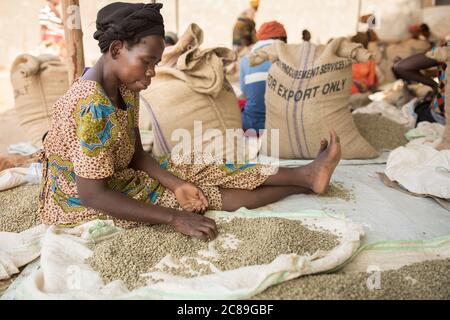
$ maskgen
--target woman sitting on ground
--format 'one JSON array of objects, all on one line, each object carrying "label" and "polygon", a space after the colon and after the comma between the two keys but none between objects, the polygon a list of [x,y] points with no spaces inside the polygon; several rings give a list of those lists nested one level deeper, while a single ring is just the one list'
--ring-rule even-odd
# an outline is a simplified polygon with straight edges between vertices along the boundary
[{"label": "woman sitting on ground", "polygon": [[324,142],[317,159],[307,166],[291,169],[259,165],[207,164],[193,161],[204,155],[190,155],[187,162],[180,163],[167,158],[156,161],[142,148],[138,125],[138,92],[147,88],[155,74],[155,67],[160,60],[164,49],[164,30],[163,19],[160,14],[161,4],[112,3],[99,11],[97,18],[97,30],[94,35],[103,54],[99,61],[80,78],[76,80],[66,94],[57,101],[50,130],[44,141],[43,168],[43,181],[40,210],[42,221],[47,224],[72,225],[98,218],[113,219],[118,226],[129,227],[141,224],[167,224],[173,226],[176,231],[205,240],[215,238],[218,232],[214,220],[201,215],[208,209],[234,211],[241,207],[256,208],[269,204],[292,194],[324,192],[329,184],[330,178],[340,159],[341,151],[338,137],[332,130],[330,143]]}]

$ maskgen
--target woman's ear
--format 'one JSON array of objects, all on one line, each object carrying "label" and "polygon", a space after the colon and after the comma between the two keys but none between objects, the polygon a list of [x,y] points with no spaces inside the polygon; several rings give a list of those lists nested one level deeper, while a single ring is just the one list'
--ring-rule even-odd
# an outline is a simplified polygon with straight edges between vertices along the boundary
[{"label": "woman's ear", "polygon": [[120,54],[122,49],[123,49],[124,45],[123,41],[119,40],[114,40],[111,44],[109,49],[111,56],[113,59],[117,59],[118,58]]}]

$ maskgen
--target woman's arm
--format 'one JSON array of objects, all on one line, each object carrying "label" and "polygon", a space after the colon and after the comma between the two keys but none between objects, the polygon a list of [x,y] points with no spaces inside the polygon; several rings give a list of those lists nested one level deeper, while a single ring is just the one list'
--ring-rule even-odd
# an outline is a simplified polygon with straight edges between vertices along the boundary
[{"label": "woman's arm", "polygon": [[154,224],[165,224],[173,226],[175,230],[186,235],[196,237],[203,240],[214,239],[217,235],[217,228],[214,220],[197,214],[179,211],[173,209],[161,207],[139,201],[125,195],[118,191],[111,190],[107,184],[107,179],[102,179],[98,180],[82,178],[77,176],[76,181],[79,196],[83,205],[100,211],[119,219],[145,223]]},{"label": "woman's arm", "polygon": [[143,150],[139,130],[135,128],[136,141],[135,146],[135,152],[132,160],[130,164],[130,167],[136,170],[140,170],[145,172],[152,178],[157,180],[165,187],[172,191],[175,195],[180,206],[186,211],[198,213],[204,213],[208,206],[208,201],[203,192],[203,191],[194,185],[176,177],[168,171],[161,168],[156,160],[148,153]]},{"label": "woman's arm", "polygon": [[184,181],[173,175],[168,171],[161,168],[156,160],[148,153],[143,150],[139,129],[135,128],[136,143],[135,144],[135,152],[132,160],[130,164],[130,167],[136,170],[144,171],[152,178],[157,180],[165,187],[173,191],[185,181]]}]

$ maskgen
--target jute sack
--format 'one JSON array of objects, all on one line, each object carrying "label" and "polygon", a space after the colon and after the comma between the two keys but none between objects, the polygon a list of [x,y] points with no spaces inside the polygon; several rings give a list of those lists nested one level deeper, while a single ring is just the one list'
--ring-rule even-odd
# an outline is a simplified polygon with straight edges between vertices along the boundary
[{"label": "jute sack", "polygon": [[67,66],[55,56],[45,55],[37,57],[27,54],[22,54],[15,59],[11,69],[11,82],[14,90],[15,104],[15,109],[21,126],[24,130],[27,136],[25,138],[38,147],[42,147],[42,137],[48,131],[51,121],[53,106],[57,99],[63,95],[69,89]]},{"label": "jute sack", "polygon": [[430,45],[427,41],[423,40],[410,38],[399,43],[394,44],[390,44],[386,49],[386,56],[389,61],[395,61],[396,58],[400,58],[403,59],[415,54],[420,53],[424,53],[430,49]]},{"label": "jute sack", "polygon": [[[176,46],[170,47],[166,50],[162,59],[162,66],[157,69],[156,75],[152,80],[151,86],[141,94],[141,108],[146,108],[151,116],[155,141],[153,151],[154,156],[162,156],[174,152],[173,148],[182,153],[189,153],[190,149],[200,151],[209,152],[216,156],[220,155],[209,148],[222,141],[220,149],[224,159],[226,155],[225,145],[226,129],[234,129],[241,130],[242,126],[240,112],[237,99],[231,86],[225,78],[224,69],[224,61],[231,61],[235,59],[235,54],[227,48],[214,48],[202,50],[199,47],[203,40],[203,32],[196,24],[191,24]],[[185,148],[180,151],[178,147]]]},{"label": "jute sack", "polygon": [[362,107],[364,107],[371,103],[371,101],[369,98],[369,96],[373,93],[369,92],[364,92],[366,93],[355,93],[350,96],[350,107],[352,111]]},{"label": "jute sack", "polygon": [[140,97],[139,119],[139,129],[143,130],[147,130],[151,131],[152,129],[152,120],[150,111],[145,105],[145,101],[142,101],[142,97]]},{"label": "jute sack", "polygon": [[[328,45],[316,45],[308,43],[297,45],[288,45],[278,40],[272,45],[261,49],[250,56],[250,62],[253,66],[269,59],[274,62],[269,70],[265,96],[266,106],[266,130],[262,138],[262,153],[274,154],[278,145],[280,158],[291,159],[314,158],[318,153],[321,139],[329,137],[329,130],[334,129],[340,137],[342,146],[342,154],[344,159],[364,159],[377,157],[378,153],[359,133],[355,126],[350,111],[350,94],[352,83],[352,62],[366,62],[370,57],[370,53],[359,44],[353,43],[344,38],[333,39]],[[279,143],[271,141],[272,129],[279,129]]]},{"label": "jute sack", "polygon": [[450,117],[450,86],[449,82],[450,76],[450,69],[449,65],[450,61],[450,47],[446,46],[447,47],[441,47],[435,48],[425,54],[430,58],[446,63],[447,67],[445,73],[445,79],[446,83],[445,90],[445,111],[446,123],[443,136],[442,141],[437,147],[438,150],[450,149],[450,125],[449,121]]},{"label": "jute sack", "polygon": [[386,56],[386,50],[387,44],[379,41],[372,41],[368,43],[368,51],[371,52],[373,58],[376,62],[376,74],[378,82],[378,86],[383,84],[388,83],[395,81],[395,78],[392,71],[389,69],[393,66],[388,63]]}]

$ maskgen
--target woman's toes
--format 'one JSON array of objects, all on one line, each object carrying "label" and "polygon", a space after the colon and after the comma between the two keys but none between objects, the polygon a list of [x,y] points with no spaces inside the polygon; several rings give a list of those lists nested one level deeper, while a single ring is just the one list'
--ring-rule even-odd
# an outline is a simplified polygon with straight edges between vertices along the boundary
[{"label": "woman's toes", "polygon": [[319,155],[327,149],[328,145],[328,141],[326,139],[322,139],[320,142],[319,152],[318,152],[317,156]]}]

